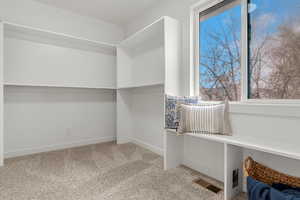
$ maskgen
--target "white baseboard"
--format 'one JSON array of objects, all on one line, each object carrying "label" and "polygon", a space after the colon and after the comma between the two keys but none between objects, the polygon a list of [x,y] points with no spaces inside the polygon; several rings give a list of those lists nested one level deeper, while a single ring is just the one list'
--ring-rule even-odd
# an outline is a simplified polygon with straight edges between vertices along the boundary
[{"label": "white baseboard", "polygon": [[50,145],[42,147],[29,149],[22,149],[14,151],[4,153],[4,158],[9,158],[21,156],[34,154],[39,153],[52,151],[59,150],[76,147],[94,144],[106,142],[114,141],[117,139],[114,137],[103,137],[101,138],[85,140],[71,143],[62,144]]},{"label": "white baseboard", "polygon": [[116,141],[117,139],[117,144],[125,144],[131,142],[131,139],[128,137],[117,137]]},{"label": "white baseboard", "polygon": [[163,156],[163,151],[164,153],[163,149],[150,144],[144,142],[140,140],[132,138],[131,141],[131,142],[135,144],[151,151],[162,156]]}]

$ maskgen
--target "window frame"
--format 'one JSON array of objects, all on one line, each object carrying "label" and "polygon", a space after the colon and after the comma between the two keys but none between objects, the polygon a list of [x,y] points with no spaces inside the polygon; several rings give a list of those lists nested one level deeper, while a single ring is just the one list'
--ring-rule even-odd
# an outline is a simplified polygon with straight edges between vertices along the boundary
[{"label": "window frame", "polygon": [[[244,103],[255,104],[268,104],[272,105],[277,104],[285,104],[300,105],[300,99],[253,99],[249,98],[249,89],[250,85],[248,71],[249,63],[248,61],[249,55],[248,26],[249,21],[248,6],[248,0],[236,0],[241,6],[241,101],[231,102],[234,104]],[[190,95],[196,96],[200,96],[199,73],[199,57],[200,53],[199,42],[199,27],[200,25],[199,14],[204,11],[216,5],[227,0],[207,0],[204,2],[202,1],[195,4],[190,7],[190,70],[190,84],[189,91]]]}]

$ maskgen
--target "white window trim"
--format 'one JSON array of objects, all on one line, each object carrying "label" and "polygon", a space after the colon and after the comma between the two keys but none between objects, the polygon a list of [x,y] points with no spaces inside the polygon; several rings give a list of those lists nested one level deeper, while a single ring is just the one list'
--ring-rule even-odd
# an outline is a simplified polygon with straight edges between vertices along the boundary
[{"label": "white window trim", "polygon": [[[248,98],[248,50],[247,46],[248,38],[247,26],[248,18],[248,4],[247,0],[240,0],[242,9],[241,18],[242,27],[241,34],[241,78],[241,101],[237,102],[232,102],[233,105],[241,104],[250,105],[264,105],[275,106],[277,105],[282,106],[286,105],[300,107],[300,99],[251,99]],[[205,2],[201,1],[195,4],[190,7],[190,71],[190,82],[189,93],[193,96],[197,96],[201,95],[199,89],[199,53],[199,36],[198,38],[199,30],[199,13],[212,7],[226,0],[206,0]]]},{"label": "white window trim", "polygon": [[225,0],[208,0],[204,2],[202,1],[201,1],[195,4],[190,7],[190,94],[193,96],[199,96],[199,84],[196,83],[199,79],[199,68],[196,66],[199,66],[199,38],[197,37],[199,28],[199,23],[198,17],[199,19],[199,13],[212,7],[224,1]]},{"label": "white window trim", "polygon": [[247,29],[248,23],[248,4],[247,0],[241,0],[241,10],[242,8],[241,15],[241,22],[242,24],[241,29],[242,27],[241,34],[241,80],[241,101],[243,102],[248,101],[248,50],[247,46],[248,38],[248,33]]}]

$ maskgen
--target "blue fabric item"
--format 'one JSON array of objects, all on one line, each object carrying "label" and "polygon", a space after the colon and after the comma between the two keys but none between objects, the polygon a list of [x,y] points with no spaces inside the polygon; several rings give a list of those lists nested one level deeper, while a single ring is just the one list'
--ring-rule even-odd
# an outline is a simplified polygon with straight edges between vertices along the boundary
[{"label": "blue fabric item", "polygon": [[292,195],[298,198],[300,198],[300,188],[294,187],[289,186],[284,184],[279,183],[276,183],[272,184],[272,187],[286,194]]},{"label": "blue fabric item", "polygon": [[248,200],[300,200],[300,198],[295,197],[294,195],[286,194],[264,183],[258,181],[249,176],[247,178],[247,186],[248,196]]},{"label": "blue fabric item", "polygon": [[165,128],[168,129],[177,129],[179,124],[178,125],[179,120],[179,116],[177,112],[177,106],[180,104],[195,104],[199,103],[200,99],[200,97],[195,97],[181,96],[177,96],[165,95]]}]

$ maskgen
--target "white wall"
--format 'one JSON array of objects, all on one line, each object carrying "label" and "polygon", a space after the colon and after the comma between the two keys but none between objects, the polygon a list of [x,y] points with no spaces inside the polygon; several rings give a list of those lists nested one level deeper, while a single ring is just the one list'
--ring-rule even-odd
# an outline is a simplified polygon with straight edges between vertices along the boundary
[{"label": "white wall", "polygon": [[114,43],[121,41],[123,38],[123,30],[119,26],[102,21],[94,19],[89,17],[81,16],[65,10],[53,7],[31,0],[0,0],[0,20],[3,20],[11,22],[40,28],[56,32],[68,34],[76,36],[81,37],[97,40],[105,42]]},{"label": "white wall", "polygon": [[[291,107],[283,106],[275,108],[271,106],[247,106],[233,105],[232,107],[234,111],[231,116],[234,129],[234,134],[245,135],[250,135],[254,137],[261,137],[266,140],[276,140],[288,144],[295,145],[300,139],[299,128],[300,120],[299,115],[294,113],[300,113],[300,107],[298,106]],[[182,40],[183,52],[182,56],[183,60],[182,67],[182,78],[184,87],[183,94],[189,94],[189,22],[189,10],[191,5],[199,1],[200,0],[167,0],[162,2],[152,9],[147,11],[143,16],[139,16],[136,20],[127,25],[127,35],[131,34],[142,27],[150,23],[161,16],[170,16],[180,21],[182,28]],[[222,146],[213,142],[201,141],[195,141],[198,139],[185,138],[184,163],[189,166],[220,180],[223,180],[223,162],[224,158]],[[278,166],[278,169],[296,175],[300,176],[300,171],[295,169],[294,160],[286,159],[274,159],[266,164],[273,166]],[[258,160],[264,162],[270,155],[257,152],[252,155]]]},{"label": "white wall", "polygon": [[116,56],[111,54],[103,54],[98,52],[65,47],[57,45],[41,43],[12,37],[6,37],[5,34],[4,45],[4,81],[10,83],[19,83],[31,85],[43,85],[77,87],[104,88],[116,88]]},{"label": "white wall", "polygon": [[136,143],[147,148],[161,155],[163,154],[163,134],[164,121],[163,123],[164,115],[164,103],[164,97],[163,86],[155,86],[151,87],[144,87],[140,88],[132,89],[131,94],[132,95],[131,100],[132,108],[131,106],[132,122],[132,140]]},{"label": "white wall", "polygon": [[115,128],[116,113],[115,104],[115,92],[111,90],[85,89],[63,88],[33,87],[18,87],[10,86],[5,88],[4,109],[4,142],[5,157],[15,156],[75,146],[114,140],[116,131]]},{"label": "white wall", "polygon": [[[121,67],[119,67],[118,72],[119,76],[118,77],[118,87],[120,88],[137,86],[148,85],[163,84],[165,75],[164,72],[164,50],[163,46],[159,46],[152,49],[152,48],[144,52],[140,52],[137,54],[132,54],[125,51],[121,49],[118,50],[118,55],[123,58],[118,58],[119,62],[123,62]],[[125,64],[127,61],[127,65]]]},{"label": "white wall", "polygon": [[150,86],[135,88],[120,89],[117,91],[118,95],[117,122],[117,140],[119,144],[130,142],[133,142],[150,150],[161,155],[163,154],[163,133],[162,135],[164,125],[163,121],[164,115],[163,111],[164,103],[163,86],[162,85],[158,86]]}]

